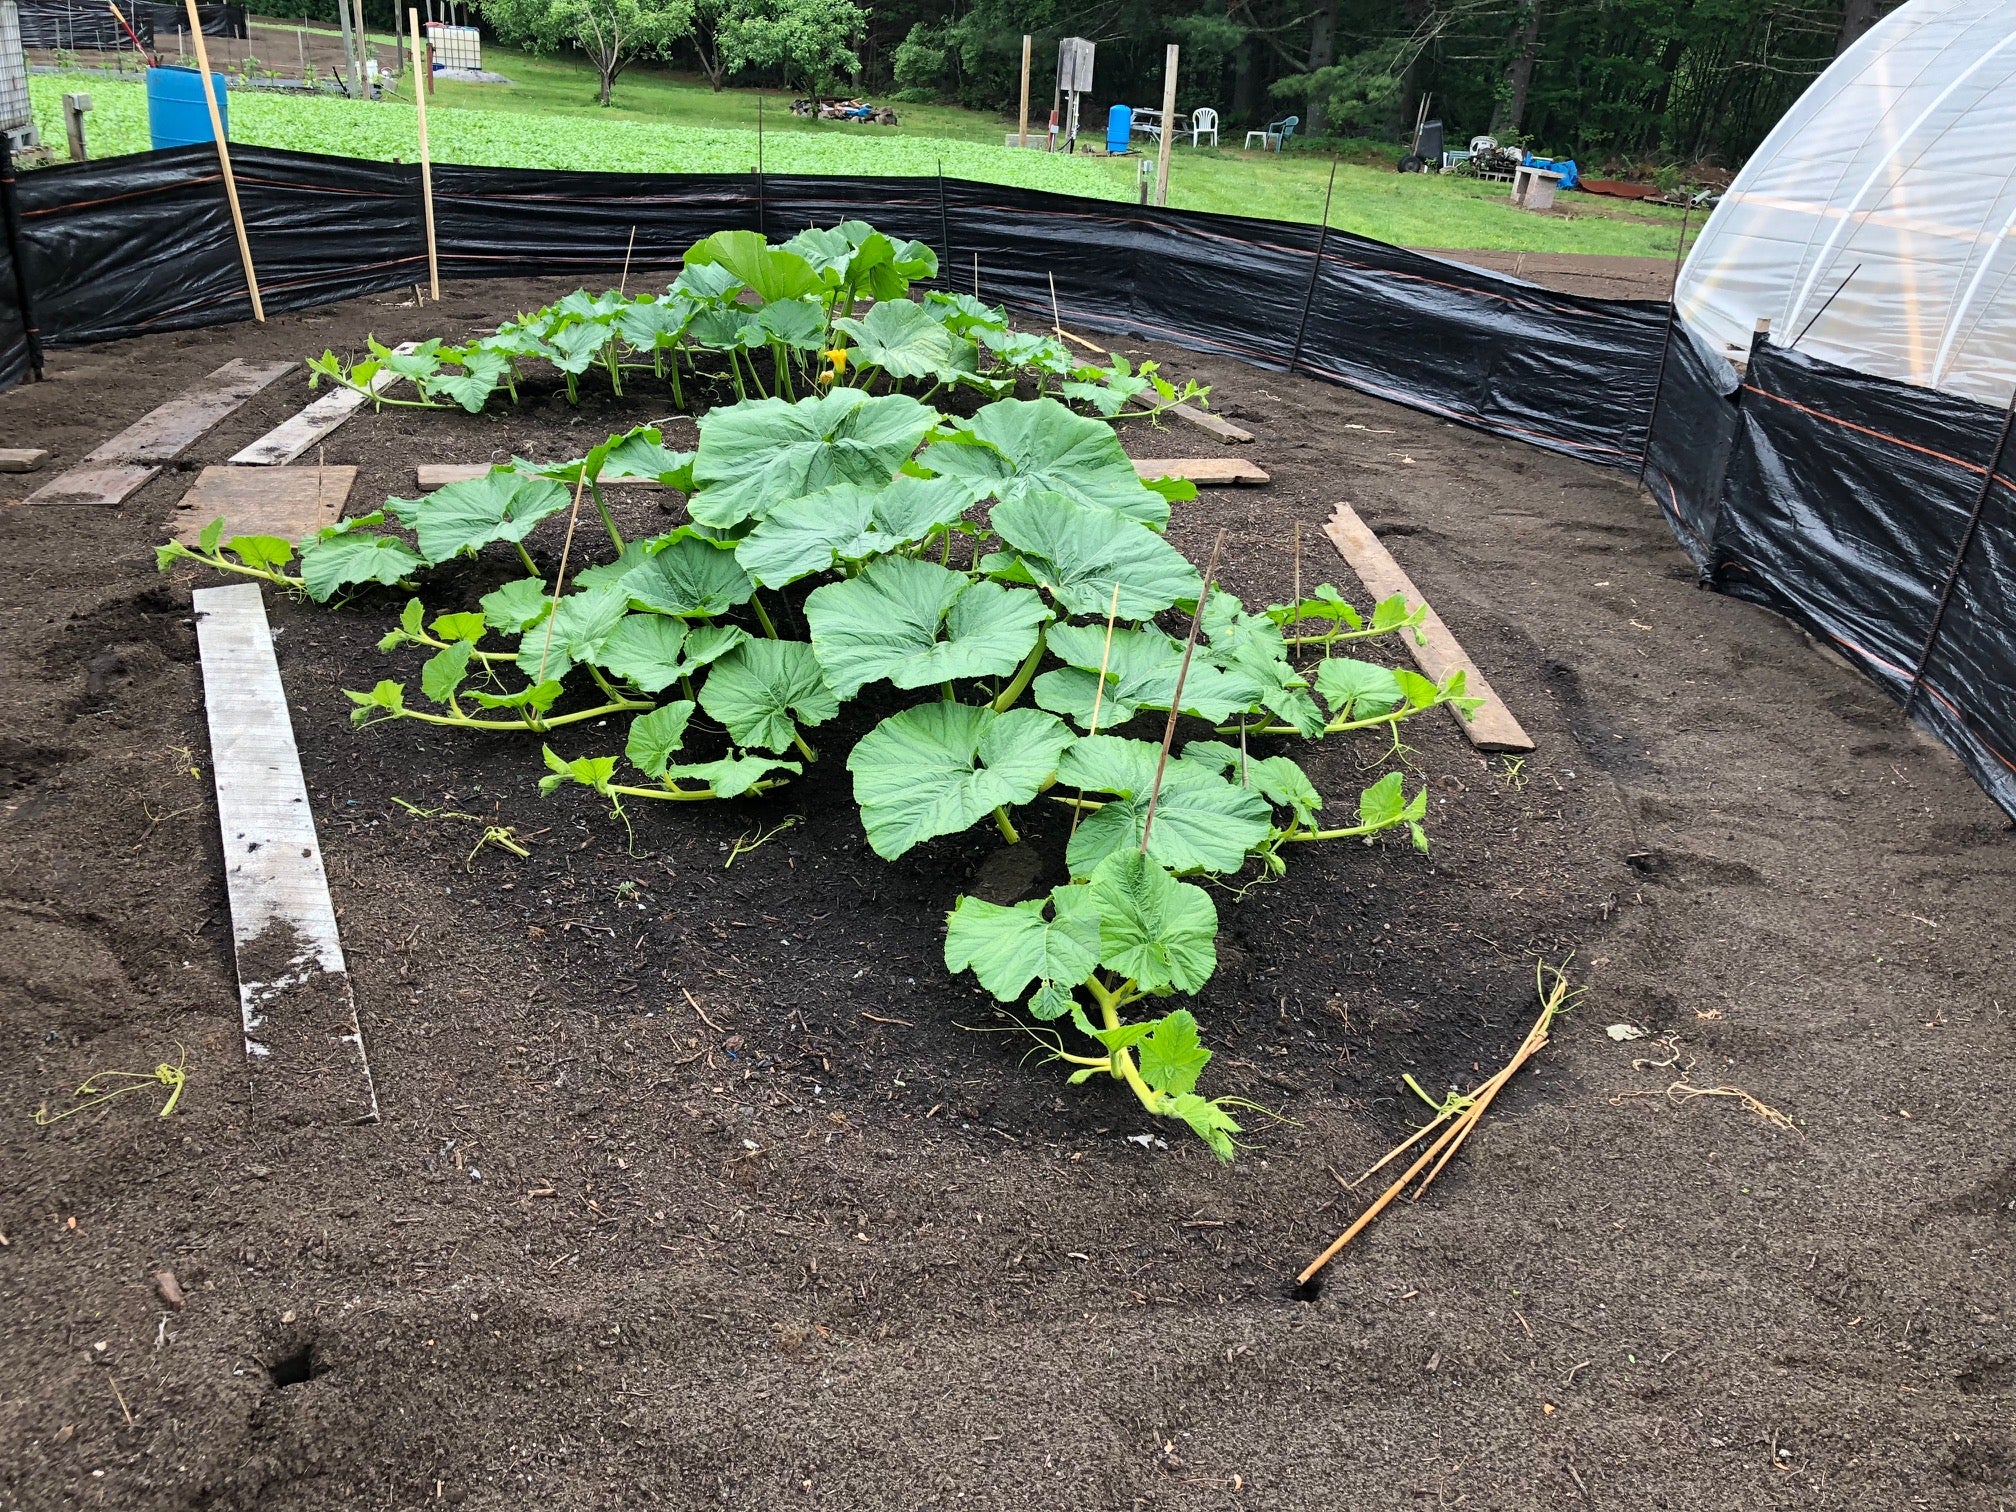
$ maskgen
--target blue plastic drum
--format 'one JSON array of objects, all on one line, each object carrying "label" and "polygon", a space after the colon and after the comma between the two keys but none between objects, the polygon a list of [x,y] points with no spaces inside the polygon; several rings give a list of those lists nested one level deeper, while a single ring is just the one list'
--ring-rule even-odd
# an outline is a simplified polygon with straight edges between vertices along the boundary
[{"label": "blue plastic drum", "polygon": [[[145,70],[151,144],[155,150],[214,142],[214,138],[200,74],[191,68],[155,67]],[[228,104],[225,74],[212,74],[219,112],[227,140],[229,135]]]}]

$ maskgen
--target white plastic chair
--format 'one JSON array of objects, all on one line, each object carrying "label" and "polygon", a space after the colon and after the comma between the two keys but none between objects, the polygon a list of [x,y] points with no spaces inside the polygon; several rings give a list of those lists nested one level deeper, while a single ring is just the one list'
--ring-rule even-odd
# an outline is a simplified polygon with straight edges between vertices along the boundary
[{"label": "white plastic chair", "polygon": [[1200,145],[1200,138],[1207,133],[1210,137],[1214,148],[1218,146],[1218,114],[1214,108],[1204,107],[1193,111],[1191,115],[1191,131],[1193,147]]}]

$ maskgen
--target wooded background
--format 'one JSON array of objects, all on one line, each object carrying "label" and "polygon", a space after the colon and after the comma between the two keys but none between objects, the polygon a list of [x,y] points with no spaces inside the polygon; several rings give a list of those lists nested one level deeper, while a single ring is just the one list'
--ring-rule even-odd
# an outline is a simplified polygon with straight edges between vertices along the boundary
[{"label": "wooded background", "polygon": [[1739,165],[1812,79],[1896,0],[1293,0],[937,0],[876,0],[860,49],[864,83],[987,109],[1014,109],[1023,32],[1037,37],[1032,109],[1047,118],[1058,38],[1080,34],[1099,45],[1092,105],[1159,104],[1164,44],[1180,43],[1179,109],[1213,105],[1230,128],[1298,114],[1303,133],[1401,140],[1409,135],[1424,91],[1454,148],[1478,132],[1526,141],[1542,152],[1594,162]]}]

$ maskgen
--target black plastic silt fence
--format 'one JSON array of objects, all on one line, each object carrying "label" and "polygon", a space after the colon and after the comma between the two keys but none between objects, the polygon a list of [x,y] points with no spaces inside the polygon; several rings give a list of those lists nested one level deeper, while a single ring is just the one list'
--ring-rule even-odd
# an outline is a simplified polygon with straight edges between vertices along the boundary
[{"label": "black plastic silt fence", "polygon": [[[2016,507],[2002,412],[1760,346],[1742,384],[1659,304],[1570,296],[1318,226],[1167,210],[945,179],[595,174],[438,166],[433,175],[441,276],[609,280],[628,258],[632,284],[673,276],[685,247],[715,229],[760,229],[773,237],[855,216],[938,250],[943,285],[970,290],[976,261],[982,297],[1049,320],[1053,291],[1066,326],[1135,336],[1308,374],[1512,439],[1639,474],[1708,586],[1772,606],[1840,646],[1956,750],[1999,803],[2016,815]],[[250,318],[214,150],[195,147],[49,169],[20,179],[0,281],[0,387],[28,375],[30,325],[51,349]],[[291,311],[420,282],[427,271],[416,168],[239,146],[232,154],[266,308]]]}]

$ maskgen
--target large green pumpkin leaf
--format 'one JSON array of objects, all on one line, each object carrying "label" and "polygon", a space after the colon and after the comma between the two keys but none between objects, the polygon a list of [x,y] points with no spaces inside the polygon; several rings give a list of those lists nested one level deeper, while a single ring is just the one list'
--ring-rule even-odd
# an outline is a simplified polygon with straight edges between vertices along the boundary
[{"label": "large green pumpkin leaf", "polygon": [[569,505],[568,491],[548,479],[524,476],[507,469],[495,469],[481,477],[449,484],[418,499],[388,498],[385,506],[415,533],[419,551],[430,566],[497,541],[521,542],[539,522]]},{"label": "large green pumpkin leaf", "polygon": [[856,344],[851,359],[856,366],[875,366],[896,379],[932,378],[944,383],[978,371],[976,344],[952,333],[913,301],[901,300],[873,305],[864,318],[839,317],[832,324]]},{"label": "large green pumpkin leaf", "polygon": [[[1047,649],[1068,664],[1037,677],[1033,689],[1037,704],[1089,729],[1102,659],[1107,669],[1107,687],[1098,707],[1098,728],[1116,729],[1141,709],[1168,710],[1182,666],[1183,643],[1150,626],[1115,630],[1108,655],[1104,626],[1060,625],[1052,630]],[[1258,696],[1246,680],[1230,677],[1201,657],[1194,656],[1183,686],[1185,712],[1217,723],[1253,706]]]},{"label": "large green pumpkin leaf", "polygon": [[1011,550],[984,558],[980,570],[1014,581],[1033,582],[1045,588],[1069,611],[1106,620],[1117,584],[1119,619],[1144,621],[1185,598],[1194,600],[1202,586],[1198,572],[1179,551],[1147,526],[1106,510],[1082,506],[1060,495],[1037,493],[997,505],[990,516],[993,528]]},{"label": "large green pumpkin leaf", "polygon": [[385,523],[383,512],[374,513],[336,523],[302,544],[300,569],[305,591],[315,602],[325,602],[342,588],[369,583],[392,585],[401,581],[425,564],[421,556],[399,538],[375,534],[367,528]]},{"label": "large green pumpkin leaf", "polygon": [[663,706],[632,721],[626,742],[625,755],[629,762],[650,777],[657,778],[663,775],[671,756],[679,750],[695,707],[692,701],[680,700]]},{"label": "large green pumpkin leaf", "polygon": [[584,662],[599,662],[604,646],[624,617],[627,605],[621,588],[604,588],[564,596],[546,622],[527,630],[521,637],[516,665],[532,680],[563,680],[574,665]]},{"label": "large green pumpkin leaf", "polygon": [[920,542],[958,522],[968,509],[985,496],[985,490],[961,478],[918,478],[906,472],[898,474],[889,486],[874,493],[872,505],[874,523],[878,529],[905,542]]},{"label": "large green pumpkin leaf", "polygon": [[525,577],[508,583],[479,599],[485,624],[491,629],[509,635],[517,635],[542,620],[550,608],[551,600],[542,579]]},{"label": "large green pumpkin leaf", "polygon": [[769,512],[735,548],[736,559],[751,579],[761,586],[776,588],[832,567],[837,557],[858,559],[893,549],[903,542],[872,528],[874,489],[855,484],[841,484],[780,504]]},{"label": "large green pumpkin leaf", "polygon": [[974,480],[1004,504],[1034,494],[1060,493],[1085,507],[1111,511],[1160,529],[1170,517],[1168,500],[1142,483],[1111,425],[1077,414],[1052,398],[1030,401],[1006,399],[984,406],[964,428],[964,440],[938,442],[928,449],[921,461],[934,472]]},{"label": "large green pumpkin leaf", "polygon": [[712,618],[751,600],[755,587],[739,564],[732,543],[717,543],[682,527],[648,544],[646,560],[623,576],[618,586],[635,607],[669,615]]},{"label": "large green pumpkin leaf", "polygon": [[1353,658],[1331,657],[1318,664],[1315,687],[1336,719],[1345,721],[1377,716],[1390,712],[1404,700],[1404,693],[1394,672],[1383,666]]},{"label": "large green pumpkin leaf", "polygon": [[689,500],[689,515],[698,523],[724,529],[762,517],[781,504],[838,483],[851,482],[877,488],[887,484],[937,422],[936,413],[906,395],[894,394],[871,398],[858,389],[841,388],[791,404],[779,399],[745,402],[713,410],[700,423],[700,443],[693,470],[697,491]]},{"label": "large green pumpkin leaf", "polygon": [[715,662],[701,690],[700,707],[727,728],[736,745],[779,752],[792,743],[799,723],[814,727],[837,714],[840,702],[826,683],[809,643],[751,638]]},{"label": "large green pumpkin leaf", "polygon": [[1087,901],[1099,911],[1102,965],[1131,979],[1148,992],[1197,992],[1215,969],[1216,909],[1203,888],[1177,881],[1161,866],[1129,849],[1112,854],[1092,873]]},{"label": "large green pumpkin leaf", "polygon": [[625,614],[594,655],[595,665],[649,693],[659,693],[691,669],[681,656],[686,634],[685,622],[671,616],[647,613]]},{"label": "large green pumpkin leaf", "polygon": [[[1249,851],[1266,842],[1272,830],[1272,809],[1261,792],[1228,782],[1205,763],[1174,759],[1167,764],[1149,832],[1149,856],[1175,872],[1235,872],[1243,865]],[[1067,866],[1074,877],[1089,876],[1110,853],[1139,849],[1160,752],[1158,743],[1103,736],[1081,738],[1064,756],[1058,769],[1058,782],[1090,791],[1117,795],[1082,819],[1067,848]]]},{"label": "large green pumpkin leaf", "polygon": [[935,701],[889,716],[857,744],[847,760],[869,842],[878,855],[893,860],[925,840],[967,829],[997,807],[1030,802],[1055,772],[1058,756],[1072,741],[1068,729],[1052,716],[1033,709],[1014,709],[998,714],[990,708]]},{"label": "large green pumpkin leaf", "polygon": [[1311,781],[1295,761],[1287,756],[1243,755],[1237,746],[1217,741],[1192,741],[1183,748],[1182,759],[1185,764],[1200,765],[1215,773],[1226,774],[1235,783],[1258,790],[1271,804],[1292,809],[1300,822],[1310,825],[1324,802]]},{"label": "large green pumpkin leaf", "polygon": [[871,563],[857,578],[815,589],[804,604],[813,646],[830,685],[842,698],[851,698],[866,683],[886,678],[898,688],[919,688],[963,677],[1008,676],[1028,655],[1050,613],[1039,594],[969,577],[934,563],[906,557],[885,557]]},{"label": "large green pumpkin leaf", "polygon": [[811,265],[794,251],[771,247],[760,233],[742,230],[716,232],[691,246],[684,255],[685,266],[715,265],[728,272],[767,303],[778,299],[794,299],[819,292],[823,283]]},{"label": "large green pumpkin leaf", "polygon": [[1003,1002],[1018,1001],[1032,981],[1070,988],[1087,980],[1098,962],[1101,942],[1097,916],[1081,912],[1061,912],[1054,921],[1044,917],[1048,899],[1035,899],[1003,907],[972,896],[962,896],[948,918],[944,950],[945,967],[953,973],[970,968],[984,989]]},{"label": "large green pumpkin leaf", "polygon": [[1141,1076],[1156,1090],[1173,1095],[1191,1094],[1213,1054],[1202,1045],[1196,1018],[1186,1009],[1178,1009],[1156,1023],[1149,1034],[1136,1046]]}]

